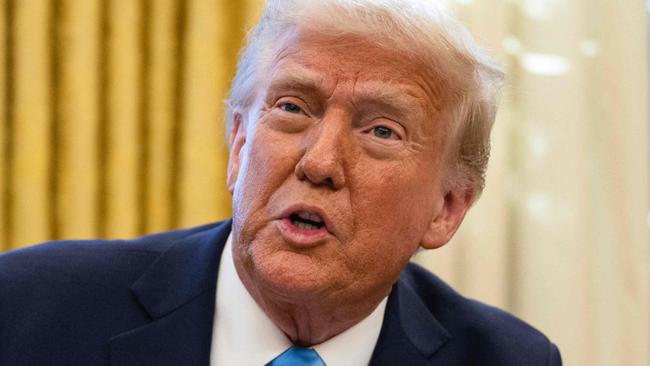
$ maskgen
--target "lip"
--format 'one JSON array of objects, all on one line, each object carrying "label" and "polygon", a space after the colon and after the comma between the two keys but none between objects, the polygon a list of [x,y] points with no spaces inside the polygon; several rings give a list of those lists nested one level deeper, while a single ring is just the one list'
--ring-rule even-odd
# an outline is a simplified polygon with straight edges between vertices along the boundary
[{"label": "lip", "polygon": [[[283,211],[281,215],[276,220],[277,226],[282,236],[289,241],[301,247],[308,247],[316,245],[331,236],[335,234],[333,230],[333,225],[323,210],[317,207],[301,204],[297,204],[291,206]],[[318,214],[323,221],[324,225],[317,230],[306,230],[293,225],[290,219],[291,214],[301,211],[312,212]]]}]

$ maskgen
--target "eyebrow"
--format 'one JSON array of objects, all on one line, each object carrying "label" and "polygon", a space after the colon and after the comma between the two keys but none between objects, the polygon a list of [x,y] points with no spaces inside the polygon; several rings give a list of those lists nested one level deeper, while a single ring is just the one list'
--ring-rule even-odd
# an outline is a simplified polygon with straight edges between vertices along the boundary
[{"label": "eyebrow", "polygon": [[325,96],[325,93],[322,87],[322,80],[318,77],[316,73],[304,67],[296,65],[295,67],[293,64],[291,68],[285,68],[276,75],[274,75],[273,79],[270,83],[268,90],[279,90],[286,89],[299,90],[306,93],[316,94],[320,97]]},{"label": "eyebrow", "polygon": [[421,108],[426,104],[422,98],[417,96],[415,92],[410,87],[400,84],[391,84],[394,86],[387,89],[385,84],[379,85],[372,85],[376,83],[369,82],[356,87],[354,91],[354,99],[355,104],[365,104],[376,105],[398,111],[403,110],[405,105],[408,108],[416,107]]},{"label": "eyebrow", "polygon": [[[422,113],[425,111],[427,103],[422,97],[418,96],[413,87],[398,82],[390,83],[391,87],[387,88],[385,82],[378,82],[369,81],[354,85],[353,98],[349,101],[356,109],[364,109],[365,106],[376,106],[380,108],[396,114],[403,115],[407,113],[406,109],[411,109],[415,108]],[[291,65],[291,67],[285,68],[275,75],[269,86],[268,90],[273,91],[279,91],[287,89],[296,90],[308,94],[316,95],[319,98],[327,98],[328,96],[322,86],[323,82],[316,72],[301,65]]]}]

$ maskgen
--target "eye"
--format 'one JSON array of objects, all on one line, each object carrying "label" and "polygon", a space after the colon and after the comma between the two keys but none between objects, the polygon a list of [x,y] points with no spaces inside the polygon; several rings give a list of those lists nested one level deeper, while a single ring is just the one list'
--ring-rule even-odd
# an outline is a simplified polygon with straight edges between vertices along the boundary
[{"label": "eye", "polygon": [[390,139],[399,138],[390,128],[383,126],[378,126],[373,128],[372,133],[377,137],[383,139]]},{"label": "eye", "polygon": [[292,103],[283,103],[279,105],[279,107],[280,109],[286,112],[298,114],[303,112],[301,108],[296,105]]}]

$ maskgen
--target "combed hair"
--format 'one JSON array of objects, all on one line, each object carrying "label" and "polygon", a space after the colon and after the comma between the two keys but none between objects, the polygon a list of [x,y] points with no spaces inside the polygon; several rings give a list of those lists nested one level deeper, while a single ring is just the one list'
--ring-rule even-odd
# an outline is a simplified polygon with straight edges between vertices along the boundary
[{"label": "combed hair", "polygon": [[448,163],[452,173],[445,182],[446,189],[462,189],[470,191],[474,199],[479,196],[484,186],[485,175],[490,149],[490,132],[495,118],[499,93],[504,79],[503,71],[474,40],[466,28],[446,13],[437,0],[268,0],[260,22],[248,33],[246,45],[242,51],[227,103],[227,136],[230,135],[234,114],[239,113],[246,117],[260,97],[258,89],[283,40],[297,30],[312,30],[322,34],[338,38],[349,36],[363,37],[377,46],[397,52],[427,68],[425,75],[431,75],[429,83],[440,98],[440,104],[449,118],[451,139],[447,146]]}]

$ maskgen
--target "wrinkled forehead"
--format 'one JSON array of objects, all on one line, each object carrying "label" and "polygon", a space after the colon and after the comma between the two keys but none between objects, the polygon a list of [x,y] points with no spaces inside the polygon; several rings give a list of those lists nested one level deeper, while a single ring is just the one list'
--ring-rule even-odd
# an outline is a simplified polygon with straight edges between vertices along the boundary
[{"label": "wrinkled forehead", "polygon": [[436,78],[426,66],[424,62],[383,45],[378,44],[369,37],[348,34],[337,36],[328,35],[308,30],[297,30],[288,34],[279,41],[273,57],[269,62],[264,74],[264,87],[267,88],[275,83],[280,82],[311,86],[332,93],[336,87],[345,84],[354,84],[356,91],[372,90],[381,97],[387,98],[400,93],[407,97],[416,98],[433,113],[444,111],[445,93],[436,83]]}]

